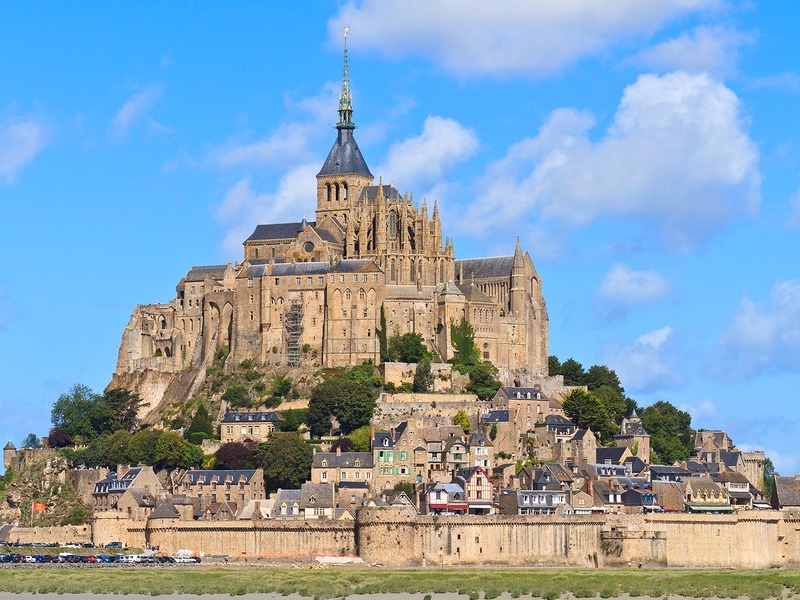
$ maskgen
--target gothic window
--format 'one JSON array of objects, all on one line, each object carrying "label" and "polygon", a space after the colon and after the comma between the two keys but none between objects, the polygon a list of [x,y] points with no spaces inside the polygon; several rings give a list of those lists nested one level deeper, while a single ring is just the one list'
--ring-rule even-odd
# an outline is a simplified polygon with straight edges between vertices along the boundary
[{"label": "gothic window", "polygon": [[345,292],[345,299],[347,300],[351,300],[352,298],[352,294],[350,289],[347,289]]},{"label": "gothic window", "polygon": [[444,283],[444,263],[440,261],[439,274],[439,281],[440,283]]},{"label": "gothic window", "polygon": [[396,281],[396,264],[394,260],[393,259],[390,263],[390,280],[392,281]]},{"label": "gothic window", "polygon": [[160,323],[162,331],[163,330],[167,328],[167,323],[164,317],[161,317]]},{"label": "gothic window", "polygon": [[360,289],[359,292],[359,301],[361,302],[365,302],[366,300],[366,293],[364,289]]},{"label": "gothic window", "polygon": [[390,212],[389,217],[389,236],[393,238],[397,236],[398,229],[397,228],[397,216],[395,212]]},{"label": "gothic window", "polygon": [[416,270],[414,264],[412,263],[409,270],[410,279],[411,283],[416,281]]}]

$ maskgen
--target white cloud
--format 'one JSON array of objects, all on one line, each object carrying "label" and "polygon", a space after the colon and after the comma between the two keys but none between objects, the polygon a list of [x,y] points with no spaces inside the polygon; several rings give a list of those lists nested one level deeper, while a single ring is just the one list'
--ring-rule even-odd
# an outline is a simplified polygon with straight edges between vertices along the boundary
[{"label": "white cloud", "polygon": [[769,372],[800,372],[800,282],[793,280],[777,282],[772,288],[770,305],[760,305],[746,297],[742,299],[730,325],[720,339],[718,345],[722,361],[717,370],[717,374],[723,377],[736,379]]},{"label": "white cloud", "polygon": [[679,70],[694,73],[712,73],[719,76],[726,76],[735,73],[737,65],[739,48],[744,45],[755,43],[752,35],[720,27],[700,26],[690,33],[685,33],[676,38],[668,40],[640,51],[630,62],[657,71],[672,71]]},{"label": "white cloud", "polygon": [[675,352],[672,327],[664,327],[639,336],[631,345],[616,347],[607,347],[604,353],[604,363],[615,370],[629,392],[652,392],[662,389],[679,387],[683,382],[680,365]]},{"label": "white cloud", "polygon": [[217,218],[229,228],[222,244],[224,250],[233,254],[241,254],[241,243],[251,234],[256,224],[263,223],[297,222],[304,215],[312,221],[316,205],[316,189],[315,176],[320,167],[316,162],[295,167],[286,173],[280,180],[274,194],[255,191],[248,177],[241,179],[229,190],[217,211]]},{"label": "white cloud", "polygon": [[389,148],[385,162],[375,170],[376,175],[389,174],[399,186],[405,189],[417,189],[440,180],[448,169],[474,155],[478,146],[478,139],[474,132],[453,120],[437,116],[429,116],[425,121],[421,134],[394,144]]},{"label": "white cloud", "polygon": [[32,119],[13,119],[5,122],[0,122],[0,181],[9,184],[14,182],[20,170],[32,161],[47,143],[47,131],[43,124]]},{"label": "white cloud", "polygon": [[447,69],[462,76],[491,74],[528,73],[541,76],[556,72],[584,57],[602,52],[626,39],[647,36],[661,28],[667,21],[719,6],[720,0],[667,0],[654,3],[637,0],[607,0],[603,2],[588,0],[506,0],[500,4],[476,0],[365,0],[346,4],[329,23],[330,38],[340,44],[344,24],[352,27],[348,43],[351,48],[375,49],[391,58],[414,54],[440,62]]},{"label": "white cloud", "polygon": [[730,89],[706,76],[677,72],[662,76],[642,75],[625,90],[612,123],[603,138],[595,142],[589,137],[594,121],[590,113],[564,108],[553,111],[535,138],[525,139],[512,146],[504,157],[492,165],[476,188],[485,190],[467,209],[459,227],[484,236],[509,223],[543,218],[575,228],[599,219],[637,219],[672,246],[681,249],[701,244],[736,217],[755,214],[760,200],[760,179],[757,149],[743,128],[738,98]]},{"label": "white cloud", "polygon": [[[112,119],[109,128],[111,136],[118,141],[124,138],[130,129],[136,122],[144,117],[160,98],[163,92],[163,86],[155,84],[150,84],[140,91],[130,97]],[[153,122],[151,123],[155,130],[166,130],[163,125]]]},{"label": "white cloud", "polygon": [[705,399],[696,404],[683,403],[679,405],[679,409],[689,413],[691,416],[694,427],[698,427],[697,420],[714,420],[718,415],[717,405],[711,400]]},{"label": "white cloud", "polygon": [[617,314],[622,313],[633,307],[643,305],[662,298],[669,292],[669,286],[663,276],[656,270],[645,270],[637,271],[625,264],[613,264],[604,277],[598,289],[597,296],[605,312]]}]

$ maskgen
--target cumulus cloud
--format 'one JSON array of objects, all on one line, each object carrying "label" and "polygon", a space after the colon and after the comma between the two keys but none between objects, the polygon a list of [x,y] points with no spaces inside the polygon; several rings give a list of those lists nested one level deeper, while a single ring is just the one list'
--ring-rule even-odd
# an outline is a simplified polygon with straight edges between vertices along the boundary
[{"label": "cumulus cloud", "polygon": [[705,399],[695,404],[685,403],[678,405],[679,409],[689,413],[691,416],[694,427],[698,427],[698,420],[708,421],[709,419],[714,420],[718,415],[717,405],[711,399]]},{"label": "cumulus cloud", "polygon": [[610,268],[601,282],[597,292],[597,297],[604,312],[615,314],[622,314],[631,308],[649,303],[662,298],[669,292],[669,286],[663,276],[656,270],[645,270],[637,271],[625,264],[614,264]]},{"label": "cumulus cloud", "polygon": [[[110,133],[113,138],[118,141],[124,138],[132,126],[146,116],[148,112],[160,99],[163,92],[163,86],[155,84],[150,84],[140,91],[131,96],[114,116],[111,121],[109,128]],[[151,120],[152,129],[161,132],[168,129],[163,126]]]},{"label": "cumulus cloud", "polygon": [[47,130],[43,124],[33,119],[14,119],[4,122],[0,121],[0,181],[10,185],[15,181],[20,170],[30,163],[45,146],[47,142]]},{"label": "cumulus cloud", "polygon": [[429,185],[441,179],[447,170],[474,155],[478,147],[478,139],[474,131],[463,126],[454,120],[437,116],[430,116],[425,120],[421,134],[394,144],[389,148],[384,164],[375,169],[376,174],[388,173],[398,184],[411,189]]},{"label": "cumulus cloud", "polygon": [[644,49],[629,60],[633,63],[659,72],[679,70],[694,73],[712,73],[718,76],[727,76],[735,73],[738,61],[738,54],[741,46],[754,43],[753,35],[720,27],[699,26],[691,32]]},{"label": "cumulus cloud", "polygon": [[728,88],[707,76],[677,72],[661,76],[643,75],[626,88],[611,125],[600,140],[594,142],[589,136],[595,120],[590,113],[564,108],[553,111],[535,138],[524,139],[512,146],[504,157],[490,166],[476,189],[486,190],[467,207],[460,228],[484,236],[505,224],[540,218],[575,228],[601,218],[640,221],[673,248],[685,249],[703,243],[737,217],[755,214],[760,200],[760,178],[757,149],[744,130],[738,97]]},{"label": "cumulus cloud", "polygon": [[633,392],[647,393],[680,386],[683,382],[681,371],[675,352],[674,330],[668,326],[640,335],[631,345],[605,348],[604,362],[616,371],[628,391]]},{"label": "cumulus cloud", "polygon": [[717,375],[726,378],[737,379],[769,372],[800,372],[800,281],[789,280],[776,283],[771,292],[771,301],[767,304],[760,305],[749,298],[743,298],[730,324],[720,338],[718,345],[722,362],[717,369]]},{"label": "cumulus cloud", "polygon": [[461,76],[520,73],[542,76],[556,72],[584,57],[602,52],[626,39],[647,36],[661,28],[667,21],[720,6],[720,0],[670,0],[654,3],[637,0],[609,0],[602,2],[583,0],[563,0],[556,2],[541,0],[505,0],[501,6],[479,0],[365,0],[345,4],[329,24],[330,37],[340,43],[343,25],[351,25],[353,34],[348,39],[349,47],[376,50],[392,58],[415,54],[439,62],[447,69]]},{"label": "cumulus cloud", "polygon": [[281,178],[274,193],[258,192],[253,186],[249,178],[240,179],[228,192],[217,210],[217,217],[229,230],[222,243],[224,250],[237,254],[241,252],[241,244],[252,232],[257,223],[273,223],[297,221],[299,215],[305,214],[311,221],[316,207],[316,191],[315,176],[320,167],[317,163],[309,163],[292,168]]}]

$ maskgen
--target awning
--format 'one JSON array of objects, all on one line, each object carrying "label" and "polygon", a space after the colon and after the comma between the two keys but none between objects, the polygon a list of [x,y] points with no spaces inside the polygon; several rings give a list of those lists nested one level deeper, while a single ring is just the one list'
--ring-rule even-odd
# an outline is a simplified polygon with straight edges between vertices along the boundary
[{"label": "awning", "polygon": [[687,507],[690,511],[703,512],[731,512],[732,509],[730,505],[716,506],[704,506],[688,505]]}]

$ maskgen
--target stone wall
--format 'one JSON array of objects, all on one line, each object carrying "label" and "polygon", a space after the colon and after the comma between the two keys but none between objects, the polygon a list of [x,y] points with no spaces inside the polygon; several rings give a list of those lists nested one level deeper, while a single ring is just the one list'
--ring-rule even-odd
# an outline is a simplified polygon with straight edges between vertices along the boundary
[{"label": "stone wall", "polygon": [[478,414],[485,405],[473,394],[389,394],[383,393],[377,402],[373,424],[386,427],[395,426],[402,421],[412,419],[425,419],[431,422],[452,423],[452,419],[459,410],[464,410],[475,424]]},{"label": "stone wall", "polygon": [[162,552],[173,553],[182,550],[215,555],[226,555],[234,557],[268,556],[272,557],[293,556],[311,556],[356,555],[356,548],[353,522],[268,520],[260,521],[210,521],[184,522],[173,520],[152,520],[146,525],[132,528],[135,537],[141,531],[150,545],[159,547]]},{"label": "stone wall", "polygon": [[[453,371],[451,363],[431,363],[431,372],[433,379],[433,392],[442,392],[459,391],[463,389],[464,385],[463,377],[458,377],[462,374]],[[380,369],[386,383],[390,383],[399,388],[404,383],[412,384],[418,363],[385,362],[380,365]]]},{"label": "stone wall", "polygon": [[92,541],[91,529],[91,525],[81,525],[77,526],[49,527],[15,527],[9,532],[8,542],[28,543],[39,542],[51,544],[84,543]]}]

